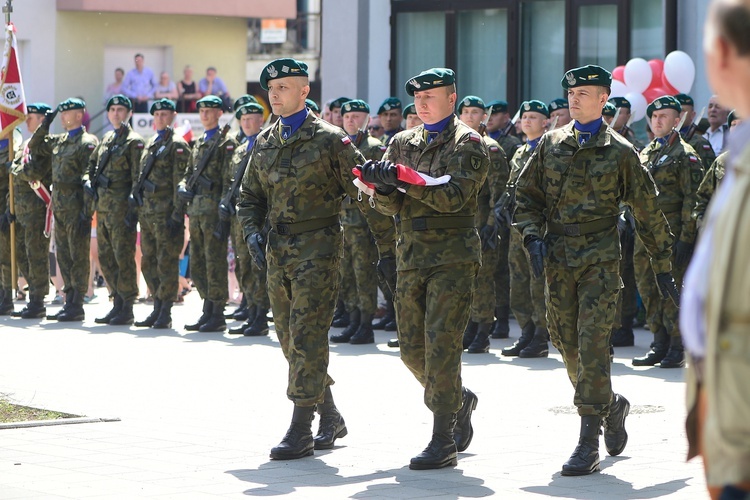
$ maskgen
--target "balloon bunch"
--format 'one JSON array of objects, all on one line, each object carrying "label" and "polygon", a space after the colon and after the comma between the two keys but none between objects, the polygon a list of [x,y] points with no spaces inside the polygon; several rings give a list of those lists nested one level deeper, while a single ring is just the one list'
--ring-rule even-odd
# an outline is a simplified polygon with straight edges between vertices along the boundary
[{"label": "balloon bunch", "polygon": [[689,55],[681,51],[672,51],[664,60],[654,59],[647,61],[641,58],[631,59],[626,65],[617,67],[613,70],[612,97],[625,97],[631,104],[631,112],[635,121],[641,120],[645,115],[648,104],[655,99],[664,95],[675,95],[681,93],[689,93],[695,78],[695,64]]}]

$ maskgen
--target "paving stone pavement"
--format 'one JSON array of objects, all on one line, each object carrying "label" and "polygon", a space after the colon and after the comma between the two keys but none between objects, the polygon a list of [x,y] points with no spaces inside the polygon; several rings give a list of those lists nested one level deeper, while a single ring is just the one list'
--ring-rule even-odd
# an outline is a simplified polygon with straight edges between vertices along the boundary
[{"label": "paving stone pavement", "polygon": [[[685,463],[684,388],[682,370],[631,367],[629,359],[646,351],[652,337],[648,331],[636,330],[636,347],[616,349],[613,386],[633,404],[627,422],[630,440],[622,456],[608,458],[602,442],[602,472],[584,477],[561,477],[559,469],[577,444],[579,420],[572,405],[573,393],[557,351],[545,359],[508,359],[499,352],[520,334],[513,322],[510,340],[493,340],[490,354],[463,355],[463,383],[479,395],[473,422],[476,437],[455,468],[432,471],[409,471],[408,460],[422,450],[431,436],[431,415],[422,402],[422,389],[399,360],[398,351],[384,345],[392,333],[376,332],[376,345],[332,345],[330,365],[337,405],[345,417],[350,434],[336,442],[336,447],[297,461],[270,461],[268,451],[283,438],[293,410],[285,395],[286,365],[274,335],[255,339],[216,333],[189,333],[181,328],[201,314],[197,291],[173,309],[176,329],[163,331],[95,325],[94,318],[107,312],[110,304],[100,298],[85,306],[87,316],[82,325],[0,317],[0,393],[21,404],[96,418],[120,418],[116,421],[0,430],[0,499],[189,498],[238,498],[287,495],[302,498],[472,498],[490,496],[509,498],[639,499],[707,499],[700,459]],[[136,305],[136,319],[149,314],[149,304]]]}]

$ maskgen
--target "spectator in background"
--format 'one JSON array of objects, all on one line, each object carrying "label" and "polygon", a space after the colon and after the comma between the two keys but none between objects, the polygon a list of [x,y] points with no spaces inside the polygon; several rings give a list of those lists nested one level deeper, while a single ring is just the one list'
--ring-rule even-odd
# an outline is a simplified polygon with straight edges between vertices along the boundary
[{"label": "spectator in background", "polygon": [[131,99],[133,104],[133,112],[138,113],[144,113],[148,112],[148,101],[153,98],[155,89],[157,85],[153,71],[144,65],[144,56],[139,53],[135,55],[135,68],[131,69],[126,75],[123,81],[121,89],[122,93]]},{"label": "spectator in background", "polygon": [[385,135],[385,131],[381,124],[380,117],[377,115],[372,115],[368,126],[368,130],[371,136],[375,138],[380,139]]},{"label": "spectator in background", "polygon": [[199,83],[199,90],[201,97],[209,95],[214,95],[220,97],[224,106],[224,110],[231,110],[232,102],[228,89],[222,79],[217,76],[217,71],[215,67],[207,67],[205,78],[201,79]]},{"label": "spectator in background", "polygon": [[154,98],[157,99],[166,98],[172,100],[177,101],[179,97],[179,93],[175,84],[170,78],[169,74],[164,70],[160,75],[159,83],[157,85],[154,92]]},{"label": "spectator in background", "polygon": [[198,91],[196,82],[193,79],[193,70],[190,65],[186,65],[183,71],[183,79],[178,83],[179,99],[177,109],[178,112],[193,113],[197,112],[196,109],[196,102],[201,96],[200,92]]},{"label": "spectator in background", "polygon": [[708,116],[709,128],[706,132],[703,137],[709,141],[714,151],[717,156],[724,151],[726,147],[727,127],[727,119],[729,110],[725,108],[720,104],[716,95],[710,98],[708,106]]},{"label": "spectator in background", "polygon": [[115,81],[106,86],[104,100],[105,103],[114,95],[122,93],[122,87],[123,81],[125,74],[124,69],[120,68],[116,68],[114,73]]}]

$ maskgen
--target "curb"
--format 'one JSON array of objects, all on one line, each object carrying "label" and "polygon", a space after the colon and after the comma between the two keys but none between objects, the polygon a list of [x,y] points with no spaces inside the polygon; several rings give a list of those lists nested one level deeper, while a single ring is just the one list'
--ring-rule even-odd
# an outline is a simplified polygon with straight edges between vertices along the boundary
[{"label": "curb", "polygon": [[104,422],[119,422],[120,418],[116,417],[110,418],[98,418],[81,417],[77,418],[66,418],[51,420],[36,420],[19,422],[5,423],[0,424],[0,430],[7,429],[12,429],[33,427],[48,426],[74,424],[78,424]]}]

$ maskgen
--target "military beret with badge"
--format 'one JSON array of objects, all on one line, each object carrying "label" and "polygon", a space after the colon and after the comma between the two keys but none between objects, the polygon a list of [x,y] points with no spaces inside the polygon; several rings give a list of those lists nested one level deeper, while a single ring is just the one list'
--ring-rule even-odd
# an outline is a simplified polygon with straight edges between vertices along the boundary
[{"label": "military beret with badge", "polygon": [[494,100],[485,104],[486,108],[485,108],[489,113],[490,107],[493,114],[503,112],[508,112],[508,103],[503,100]]},{"label": "military beret with badge", "polygon": [[218,96],[212,95],[208,95],[196,101],[196,109],[206,108],[223,109],[223,104],[222,100]]},{"label": "military beret with badge", "polygon": [[622,108],[631,109],[632,107],[630,101],[623,97],[612,97],[607,101],[613,104],[616,108]]},{"label": "military beret with badge", "polygon": [[549,105],[548,107],[550,111],[555,111],[559,109],[569,109],[569,104],[567,100],[568,99],[561,98],[557,98],[553,100],[552,100]]},{"label": "military beret with badge", "polygon": [[321,110],[319,106],[314,100],[307,98],[305,101],[305,105],[311,110],[316,113],[320,113],[322,111]]},{"label": "military beret with badge", "polygon": [[460,114],[465,107],[474,107],[479,108],[483,110],[486,108],[484,101],[480,98],[476,96],[471,95],[463,98],[459,103],[457,113]]},{"label": "military beret with badge", "polygon": [[443,87],[455,84],[455,75],[454,71],[448,68],[432,68],[422,72],[408,80],[405,85],[406,94],[413,97],[415,92],[428,90],[436,88]]},{"label": "military beret with badge", "polygon": [[519,117],[522,117],[525,112],[536,112],[545,115],[548,119],[550,115],[549,109],[546,104],[541,101],[537,100],[531,100],[529,101],[524,101],[520,107],[519,112]]},{"label": "military beret with badge", "polygon": [[256,102],[249,102],[244,105],[238,108],[235,112],[235,117],[239,120],[243,115],[254,114],[258,114],[263,115],[264,111],[264,107]]},{"label": "military beret with badge", "polygon": [[171,100],[166,98],[162,98],[153,102],[151,106],[149,111],[152,116],[155,112],[162,110],[176,112],[176,106],[175,102]]},{"label": "military beret with badge", "polygon": [[281,58],[270,62],[261,72],[260,81],[260,85],[264,90],[268,90],[268,81],[279,78],[292,77],[308,76],[308,67],[306,63],[290,58]]},{"label": "military beret with badge", "polygon": [[329,104],[329,111],[331,111],[336,108],[341,108],[345,102],[351,101],[352,99],[348,97],[339,97],[339,98],[332,100]]},{"label": "military beret with badge", "polygon": [[358,99],[354,99],[346,102],[342,104],[341,111],[341,116],[349,112],[364,112],[369,114],[370,108],[368,104],[364,100]]},{"label": "military beret with badge", "polygon": [[37,114],[44,115],[52,110],[50,106],[45,103],[39,102],[35,103],[27,104],[27,114]]},{"label": "military beret with badge", "polygon": [[132,110],[132,103],[130,99],[126,96],[121,94],[116,94],[107,101],[106,108],[108,112],[111,106],[118,105],[126,107],[128,110]]},{"label": "military beret with badge", "polygon": [[58,106],[58,111],[64,111],[80,109],[85,109],[86,105],[82,99],[76,98],[68,98],[60,103]]},{"label": "military beret with badge", "polygon": [[402,110],[402,104],[400,100],[396,97],[389,97],[385,99],[378,109],[377,113],[378,115],[391,110]]},{"label": "military beret with badge", "polygon": [[605,116],[614,118],[617,113],[617,109],[614,104],[610,102],[606,102],[602,110],[602,115]]},{"label": "military beret with badge", "polygon": [[411,114],[415,115],[417,114],[415,105],[416,104],[412,103],[408,105],[403,109],[402,116],[405,120],[407,116]]},{"label": "military beret with badge", "polygon": [[583,86],[600,86],[610,88],[612,83],[612,75],[608,70],[596,65],[587,65],[581,67],[568,70],[563,77],[561,81],[562,88],[566,90]]},{"label": "military beret with badge", "polygon": [[236,100],[233,105],[233,111],[237,111],[241,107],[249,103],[258,103],[257,99],[253,96],[248,94],[244,94],[246,95],[241,96]]},{"label": "military beret with badge", "polygon": [[666,95],[653,100],[648,106],[646,112],[649,119],[650,119],[654,111],[668,109],[672,109],[680,113],[682,109],[680,102],[673,96]]},{"label": "military beret with badge", "polygon": [[682,93],[681,93],[674,96],[677,101],[682,105],[694,106],[694,101],[692,97],[686,94]]}]

